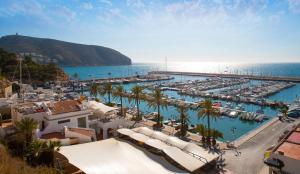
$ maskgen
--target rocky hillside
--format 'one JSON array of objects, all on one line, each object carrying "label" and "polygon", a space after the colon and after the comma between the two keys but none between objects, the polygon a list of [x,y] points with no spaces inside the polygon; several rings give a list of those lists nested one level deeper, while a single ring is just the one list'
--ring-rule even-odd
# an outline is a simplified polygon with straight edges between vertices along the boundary
[{"label": "rocky hillside", "polygon": [[[25,57],[22,61],[22,76],[23,82],[28,83],[35,84],[39,84],[50,81],[62,80],[66,80],[69,78],[68,77],[62,69],[54,63],[44,64],[37,63],[32,60],[30,56],[25,56]],[[0,48],[0,77],[12,81],[20,79],[19,65],[19,61],[14,53],[10,53]]]},{"label": "rocky hillside", "polygon": [[29,55],[35,61],[41,63],[48,63],[53,62],[63,66],[90,66],[113,65],[131,65],[131,59],[119,52],[110,48],[100,46],[79,44],[67,42],[51,39],[38,38],[18,35],[8,35],[0,38],[0,47],[9,52],[20,53],[25,55]]}]

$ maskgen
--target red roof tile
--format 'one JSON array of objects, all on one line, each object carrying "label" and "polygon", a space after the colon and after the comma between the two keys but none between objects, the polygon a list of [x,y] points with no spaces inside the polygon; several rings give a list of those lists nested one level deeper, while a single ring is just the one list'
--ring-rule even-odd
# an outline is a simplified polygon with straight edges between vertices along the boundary
[{"label": "red roof tile", "polygon": [[287,141],[293,143],[300,144],[300,132],[294,132],[288,137]]},{"label": "red roof tile", "polygon": [[284,157],[285,156],[298,160],[300,160],[300,145],[299,145],[293,143],[285,142],[279,146],[276,151],[277,152],[279,151],[284,153]]},{"label": "red roof tile", "polygon": [[67,100],[63,101],[60,101],[53,103],[52,107],[50,103],[50,105],[49,108],[53,114],[58,114],[72,112],[79,111],[81,110],[80,105],[79,107],[80,102],[76,100]]},{"label": "red roof tile", "polygon": [[41,139],[63,139],[66,137],[59,132],[53,132],[51,133],[45,134],[41,136]]}]

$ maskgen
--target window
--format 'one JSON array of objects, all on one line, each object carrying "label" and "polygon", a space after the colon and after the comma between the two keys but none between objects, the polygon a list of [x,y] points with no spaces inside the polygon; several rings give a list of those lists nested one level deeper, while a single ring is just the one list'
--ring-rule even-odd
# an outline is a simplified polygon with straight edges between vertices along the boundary
[{"label": "window", "polygon": [[65,119],[67,120],[62,120],[58,121],[58,124],[62,124],[65,123],[70,122],[70,119]]},{"label": "window", "polygon": [[86,128],[86,117],[82,117],[77,119],[78,123],[78,127],[85,128]]}]

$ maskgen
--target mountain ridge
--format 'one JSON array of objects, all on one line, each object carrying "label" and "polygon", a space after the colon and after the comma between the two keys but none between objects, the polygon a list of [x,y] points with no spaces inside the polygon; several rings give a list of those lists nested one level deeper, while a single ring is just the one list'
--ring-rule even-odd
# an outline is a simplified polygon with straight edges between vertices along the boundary
[{"label": "mountain ridge", "polygon": [[118,51],[110,48],[96,45],[89,45],[76,43],[54,39],[48,38],[40,38],[28,36],[16,35],[8,35],[0,38],[0,47],[7,51],[31,56],[34,60],[38,62],[45,63],[53,62],[58,64],[62,66],[89,66],[122,65],[131,65],[131,59]]}]

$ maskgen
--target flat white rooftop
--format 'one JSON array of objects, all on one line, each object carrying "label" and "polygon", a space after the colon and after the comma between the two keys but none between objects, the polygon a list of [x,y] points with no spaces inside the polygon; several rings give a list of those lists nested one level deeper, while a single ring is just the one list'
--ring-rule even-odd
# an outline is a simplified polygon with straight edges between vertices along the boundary
[{"label": "flat white rooftop", "polygon": [[149,152],[145,149],[139,147],[130,143],[125,142],[112,138],[106,140],[77,145],[69,146],[65,146],[61,147],[59,152],[67,158],[69,162],[80,169],[84,172],[88,174],[94,174],[98,173],[105,174],[131,174],[135,173],[152,174],[160,174],[183,173],[187,173],[171,164],[163,157]]}]

